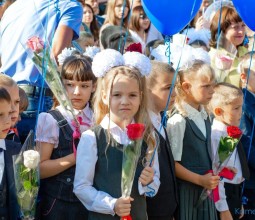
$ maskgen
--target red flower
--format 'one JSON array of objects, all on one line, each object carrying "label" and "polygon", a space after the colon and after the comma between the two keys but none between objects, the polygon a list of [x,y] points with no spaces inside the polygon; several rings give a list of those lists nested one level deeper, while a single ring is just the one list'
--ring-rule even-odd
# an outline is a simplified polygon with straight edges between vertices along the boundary
[{"label": "red flower", "polygon": [[141,43],[132,43],[134,44],[130,44],[126,49],[126,51],[133,52],[137,52],[142,53],[142,47]]},{"label": "red flower", "polygon": [[142,138],[143,134],[145,130],[145,125],[143,124],[129,124],[127,127],[127,134],[130,140],[136,140]]},{"label": "red flower", "polygon": [[242,133],[242,132],[238,127],[234,126],[228,126],[227,129],[228,136],[230,136],[230,137],[239,139],[241,137]]},{"label": "red flower", "polygon": [[27,42],[28,49],[29,47],[33,52],[38,53],[42,51],[44,47],[44,43],[39,37],[35,36],[34,36],[30,38],[29,38]]},{"label": "red flower", "polygon": [[132,218],[129,214],[128,216],[125,216],[120,219],[122,220],[132,220]]}]

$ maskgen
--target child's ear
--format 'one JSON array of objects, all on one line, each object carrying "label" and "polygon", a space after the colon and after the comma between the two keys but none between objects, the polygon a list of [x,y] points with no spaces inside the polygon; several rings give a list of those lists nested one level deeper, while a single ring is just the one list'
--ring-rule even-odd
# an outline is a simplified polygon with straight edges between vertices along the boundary
[{"label": "child's ear", "polygon": [[103,91],[102,92],[102,100],[105,105],[108,106],[109,103],[108,102],[107,94]]},{"label": "child's ear", "polygon": [[187,93],[189,93],[190,87],[191,89],[191,84],[188,82],[183,82],[181,85],[183,90]]},{"label": "child's ear", "polygon": [[214,115],[217,116],[221,116],[223,112],[223,109],[218,107],[217,106],[214,110]]},{"label": "child's ear", "polygon": [[240,76],[242,83],[246,83],[247,78],[245,73],[241,73]]}]

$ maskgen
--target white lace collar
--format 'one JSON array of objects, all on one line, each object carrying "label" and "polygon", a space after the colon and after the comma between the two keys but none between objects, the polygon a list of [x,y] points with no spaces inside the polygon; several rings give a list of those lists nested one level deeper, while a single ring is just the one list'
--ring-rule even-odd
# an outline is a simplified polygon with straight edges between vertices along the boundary
[{"label": "white lace collar", "polygon": [[183,104],[183,108],[184,108],[187,114],[187,117],[191,120],[195,121],[198,118],[203,118],[203,120],[206,120],[208,116],[208,115],[203,106],[201,104],[200,109],[200,111],[198,111],[198,110],[194,108],[190,105],[184,102]]}]

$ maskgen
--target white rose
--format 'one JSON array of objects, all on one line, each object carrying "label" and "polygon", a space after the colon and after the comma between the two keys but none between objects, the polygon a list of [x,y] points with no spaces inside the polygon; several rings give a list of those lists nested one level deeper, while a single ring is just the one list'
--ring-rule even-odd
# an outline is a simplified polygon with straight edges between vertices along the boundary
[{"label": "white rose", "polygon": [[38,165],[40,160],[40,156],[38,152],[34,150],[26,150],[28,151],[24,151],[23,155],[24,159],[24,166],[30,169],[35,169]]}]

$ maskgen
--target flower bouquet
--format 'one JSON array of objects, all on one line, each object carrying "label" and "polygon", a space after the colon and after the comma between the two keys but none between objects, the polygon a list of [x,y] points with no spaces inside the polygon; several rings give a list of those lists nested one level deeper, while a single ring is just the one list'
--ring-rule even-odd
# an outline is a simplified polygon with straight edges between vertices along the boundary
[{"label": "flower bouquet", "polygon": [[236,57],[237,51],[236,47],[231,43],[224,37],[224,34],[220,34],[219,38],[217,42],[217,48],[215,56],[215,61],[216,77],[219,82],[223,81],[228,74]]},{"label": "flower bouquet", "polygon": [[[141,154],[141,150],[144,132],[145,130],[145,125],[143,124],[129,124],[127,127],[127,134],[130,141],[129,142],[126,146],[125,145],[123,150],[122,171],[121,187],[122,191],[122,197],[129,197],[131,194],[132,187],[135,174],[137,166],[138,160]],[[122,217],[121,220],[130,220],[132,219],[130,215],[128,216]]]},{"label": "flower bouquet", "polygon": [[59,75],[56,62],[53,56],[50,52],[50,47],[47,43],[42,41],[39,37],[33,36],[27,40],[26,45],[26,49],[27,53],[30,57],[34,63],[38,70],[46,81],[51,90],[56,98],[60,104],[69,114],[72,119],[72,124],[75,129],[73,136],[74,141],[73,144],[73,149],[75,155],[76,153],[76,144],[79,139],[81,134],[80,129],[80,125],[74,113],[74,110],[70,101],[66,93],[66,91]]},{"label": "flower bouquet", "polygon": [[[217,151],[213,161],[212,168],[210,172],[214,175],[218,175],[222,178],[233,179],[234,177],[234,173],[227,168],[226,166],[232,154],[236,148],[241,138],[242,134],[242,132],[238,127],[234,126],[228,126],[227,129],[227,134],[229,134],[225,137],[222,136],[220,139]],[[205,199],[212,194],[212,198],[215,203],[219,200],[219,196],[218,185],[214,190],[210,190],[206,189],[203,190],[198,201],[196,205],[196,207],[200,206]]]},{"label": "flower bouquet", "polygon": [[39,174],[39,167],[40,157],[39,152],[34,149],[34,138],[31,130],[19,154],[13,156],[14,166],[14,172],[15,184],[18,202],[21,210],[23,219],[30,220],[34,219],[36,206],[36,201],[39,189],[39,183],[40,179]]}]

